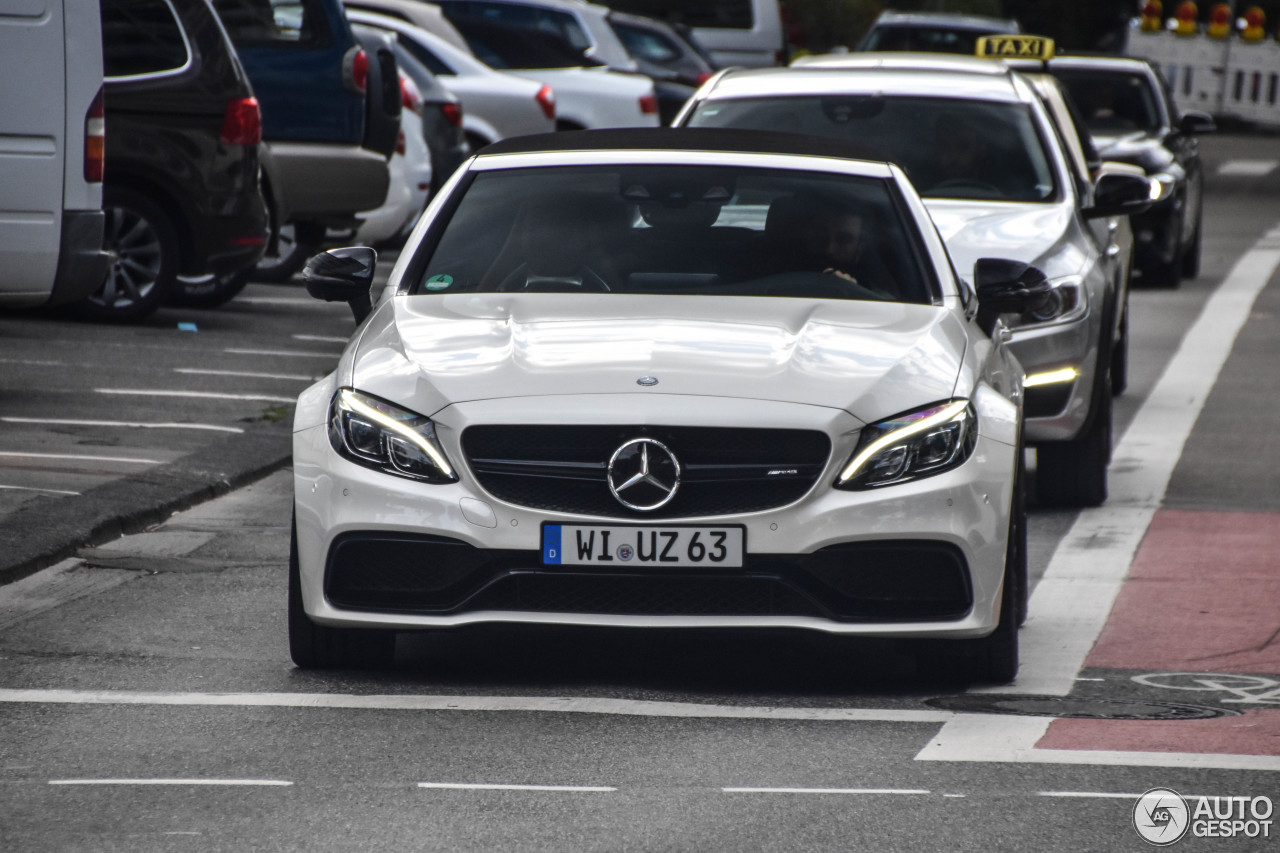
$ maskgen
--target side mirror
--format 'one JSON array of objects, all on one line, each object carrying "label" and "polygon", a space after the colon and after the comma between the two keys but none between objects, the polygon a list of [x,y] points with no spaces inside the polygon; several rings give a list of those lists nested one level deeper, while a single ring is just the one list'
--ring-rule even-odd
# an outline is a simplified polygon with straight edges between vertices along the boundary
[{"label": "side mirror", "polygon": [[359,325],[372,310],[371,293],[377,258],[375,250],[367,247],[348,247],[334,249],[314,256],[308,260],[301,274],[310,296],[324,301],[348,303]]},{"label": "side mirror", "polygon": [[1216,131],[1216,123],[1210,114],[1190,109],[1182,114],[1179,121],[1178,128],[1184,134],[1196,134],[1207,133]]},{"label": "side mirror", "polygon": [[991,333],[999,315],[1009,313],[1022,314],[1040,307],[1051,297],[1053,290],[1045,274],[1038,268],[1020,261],[995,258],[981,258],[974,265],[974,278],[978,302],[978,323],[987,334]]},{"label": "side mirror", "polygon": [[1095,183],[1093,206],[1083,210],[1082,214],[1088,218],[1135,215],[1143,212],[1151,206],[1155,193],[1152,183],[1137,167],[1127,167],[1123,172],[1117,168],[1118,164],[1103,163],[1102,173]]}]

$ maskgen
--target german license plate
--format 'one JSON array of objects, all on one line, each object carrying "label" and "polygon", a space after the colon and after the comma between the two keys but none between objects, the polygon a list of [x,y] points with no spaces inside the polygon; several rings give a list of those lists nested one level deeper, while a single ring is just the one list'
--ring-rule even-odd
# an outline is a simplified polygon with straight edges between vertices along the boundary
[{"label": "german license plate", "polygon": [[613,567],[742,567],[745,548],[745,529],[738,526],[617,526],[544,524],[542,529],[543,561],[545,565],[593,565]]}]

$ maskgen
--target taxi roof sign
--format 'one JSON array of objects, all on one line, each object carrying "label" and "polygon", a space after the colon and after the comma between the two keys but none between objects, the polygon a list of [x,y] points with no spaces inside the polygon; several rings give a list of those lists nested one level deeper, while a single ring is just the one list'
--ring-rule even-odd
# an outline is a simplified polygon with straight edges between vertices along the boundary
[{"label": "taxi roof sign", "polygon": [[1052,38],[1030,35],[992,35],[979,38],[976,43],[975,55],[983,58],[1006,59],[1023,59],[1046,61],[1054,56],[1055,44]]}]

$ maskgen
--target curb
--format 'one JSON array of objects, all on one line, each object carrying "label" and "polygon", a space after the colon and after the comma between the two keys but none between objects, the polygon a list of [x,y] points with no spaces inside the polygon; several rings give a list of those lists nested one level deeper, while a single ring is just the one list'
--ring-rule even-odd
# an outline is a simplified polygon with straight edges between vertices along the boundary
[{"label": "curb", "polygon": [[174,514],[257,480],[291,463],[291,418],[281,423],[249,425],[243,434],[222,438],[191,454],[148,471],[115,480],[78,495],[22,507],[0,521],[6,539],[0,558],[0,585],[11,583],[74,555],[82,548],[95,546],[158,524]]}]

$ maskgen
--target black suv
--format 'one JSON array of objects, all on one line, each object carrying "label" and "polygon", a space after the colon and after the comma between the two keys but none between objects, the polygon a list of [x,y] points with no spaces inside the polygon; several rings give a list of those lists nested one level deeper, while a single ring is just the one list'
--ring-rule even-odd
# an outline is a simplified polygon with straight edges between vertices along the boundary
[{"label": "black suv", "polygon": [[[104,208],[106,215],[104,246],[111,255],[111,268],[103,285],[79,307],[83,313],[104,319],[136,320],[153,313],[166,299],[183,300],[177,279],[220,281],[257,262],[267,242],[268,213],[259,185],[260,112],[252,89],[231,45],[206,0],[101,0],[105,83],[105,145]],[[212,293],[193,292],[191,301],[200,302]]]}]

